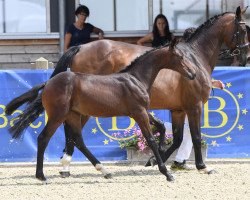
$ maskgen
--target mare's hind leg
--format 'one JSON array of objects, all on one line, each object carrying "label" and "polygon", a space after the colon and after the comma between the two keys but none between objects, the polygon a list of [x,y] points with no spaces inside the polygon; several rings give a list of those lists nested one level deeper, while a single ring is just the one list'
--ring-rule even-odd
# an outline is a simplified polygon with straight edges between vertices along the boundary
[{"label": "mare's hind leg", "polygon": [[168,181],[173,181],[174,179],[172,175],[168,172],[166,167],[161,158],[160,154],[158,150],[158,146],[152,134],[152,132],[149,121],[149,117],[146,111],[147,110],[142,110],[142,111],[132,116],[138,124],[147,142],[149,147],[150,147],[154,154],[157,162],[158,163],[158,167],[160,172],[165,175]]},{"label": "mare's hind leg", "polygon": [[45,127],[39,135],[37,139],[38,141],[37,159],[36,174],[36,178],[43,181],[46,181],[46,179],[43,172],[43,169],[44,153],[50,139],[55,132],[57,128],[58,128],[61,123],[56,123],[52,122],[49,120]]},{"label": "mare's hind leg", "polygon": [[111,173],[107,171],[103,165],[100,162],[89,150],[86,146],[83,140],[82,135],[82,127],[85,125],[89,118],[88,116],[83,116],[73,112],[71,112],[67,118],[66,122],[68,125],[70,129],[70,133],[72,134],[72,138],[76,147],[82,152],[95,167],[97,171],[101,171],[105,178],[111,178]]}]

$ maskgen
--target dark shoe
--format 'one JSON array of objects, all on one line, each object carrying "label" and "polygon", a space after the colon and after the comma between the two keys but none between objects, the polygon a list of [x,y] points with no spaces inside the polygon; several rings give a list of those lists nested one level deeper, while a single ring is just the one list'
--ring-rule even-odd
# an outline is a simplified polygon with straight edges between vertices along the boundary
[{"label": "dark shoe", "polygon": [[185,163],[187,162],[184,160],[181,164],[181,162],[174,161],[172,165],[171,166],[171,170],[176,171],[180,170],[184,170],[188,171],[193,169]]}]

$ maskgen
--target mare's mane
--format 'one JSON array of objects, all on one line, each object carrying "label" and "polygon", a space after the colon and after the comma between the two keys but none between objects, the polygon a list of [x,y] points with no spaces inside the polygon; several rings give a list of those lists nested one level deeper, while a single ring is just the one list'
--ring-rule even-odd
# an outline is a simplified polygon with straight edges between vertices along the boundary
[{"label": "mare's mane", "polygon": [[200,35],[200,33],[201,33],[206,30],[210,28],[218,19],[226,14],[233,13],[231,12],[226,12],[218,15],[216,15],[209,19],[197,28],[195,32],[190,35],[185,41],[185,42],[189,42],[191,41]]},{"label": "mare's mane", "polygon": [[152,52],[153,52],[160,49],[167,47],[171,44],[169,43],[165,44],[165,45],[154,48],[148,51],[147,51],[133,60],[130,64],[123,69],[118,72],[119,73],[123,73],[128,71],[134,67],[138,62]]}]

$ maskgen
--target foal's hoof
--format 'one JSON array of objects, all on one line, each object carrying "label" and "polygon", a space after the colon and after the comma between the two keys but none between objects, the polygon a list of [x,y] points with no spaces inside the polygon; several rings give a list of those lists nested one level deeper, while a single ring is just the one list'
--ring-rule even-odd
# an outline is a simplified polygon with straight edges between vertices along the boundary
[{"label": "foal's hoof", "polygon": [[110,173],[107,174],[103,177],[106,179],[111,179],[112,178],[112,174]]},{"label": "foal's hoof", "polygon": [[218,172],[213,169],[207,168],[203,168],[205,169],[200,169],[199,171],[200,173],[209,174],[214,174]]},{"label": "foal's hoof", "polygon": [[214,174],[218,173],[216,170],[212,169],[209,171],[208,170],[208,174]]},{"label": "foal's hoof", "polygon": [[61,176],[61,178],[65,178],[70,176],[70,172],[68,171],[61,171],[59,172]]},{"label": "foal's hoof", "polygon": [[47,185],[51,183],[47,178],[44,182],[43,180],[42,183],[43,185]]},{"label": "foal's hoof", "polygon": [[174,181],[174,178],[170,173],[167,177],[167,181],[172,182]]},{"label": "foal's hoof", "polygon": [[152,156],[152,158],[151,156],[147,162],[146,161],[145,167],[152,166],[152,167],[158,164],[157,163],[157,162],[154,156]]}]

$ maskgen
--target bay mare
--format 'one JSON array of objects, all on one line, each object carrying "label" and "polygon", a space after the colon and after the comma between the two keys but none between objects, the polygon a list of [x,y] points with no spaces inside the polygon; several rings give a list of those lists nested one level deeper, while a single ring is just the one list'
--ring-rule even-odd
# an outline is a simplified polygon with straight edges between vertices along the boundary
[{"label": "bay mare", "polygon": [[[27,102],[35,98],[18,118],[10,129],[13,138],[19,138],[27,127],[40,115],[44,108],[48,116],[48,121],[44,128],[38,137],[38,148],[37,159],[36,178],[42,181],[46,181],[43,171],[43,167],[44,153],[50,139],[58,128],[64,121],[70,129],[70,136],[73,141],[79,150],[84,153],[97,169],[102,170],[108,179],[111,175],[102,167],[100,162],[94,157],[83,142],[82,133],[82,129],[90,116],[100,117],[127,116],[134,118],[141,130],[149,146],[152,150],[158,163],[159,171],[166,176],[168,181],[172,181],[173,177],[167,170],[158,151],[158,146],[152,134],[150,123],[163,128],[162,135],[165,133],[164,126],[152,117],[147,111],[150,103],[149,94],[153,83],[159,71],[164,68],[168,68],[176,71],[190,79],[195,79],[194,65],[187,58],[183,57],[183,52],[178,50],[182,45],[175,47],[176,41],[174,40],[170,46],[152,50],[142,55],[127,67],[118,73],[107,75],[98,75],[69,72],[64,72],[55,76],[46,83],[36,86],[7,105],[6,113],[9,113],[9,108],[17,102],[23,101]],[[42,104],[38,105],[36,100],[42,100]],[[43,89],[42,93],[38,92]]]},{"label": "bay mare", "polygon": [[[199,27],[193,35],[178,49],[196,65],[197,78],[193,81],[188,81],[178,73],[171,70],[164,69],[160,71],[151,89],[151,94],[150,109],[167,109],[171,110],[174,138],[174,142],[171,148],[164,152],[164,160],[166,160],[173,151],[180,146],[182,141],[184,120],[186,113],[188,116],[195,152],[196,164],[197,169],[202,170],[207,173],[209,172],[202,159],[201,152],[201,133],[200,129],[201,109],[202,104],[207,101],[211,88],[211,74],[214,68],[219,52],[220,48],[223,43],[227,45],[231,51],[235,50],[237,45],[240,47],[247,43],[247,39],[245,33],[245,25],[240,17],[245,11],[237,7],[236,14],[230,13],[226,13],[213,17]],[[72,48],[66,52],[59,61],[52,75],[52,76],[65,70],[66,72],[68,65],[72,71],[76,71],[97,74],[108,74],[113,73],[122,69],[138,56],[151,49],[150,47],[144,47],[125,43],[106,40],[102,40]],[[66,146],[65,153],[62,159],[62,163],[64,167],[63,172],[69,171],[68,167],[74,150],[74,144],[71,140],[70,136],[70,129],[65,122]],[[13,108],[9,113],[13,112],[15,108],[23,103],[22,101]]]},{"label": "bay mare", "polygon": [[[184,121],[185,115],[187,114],[189,122],[195,153],[196,166],[198,170],[204,169],[205,173],[210,173],[203,162],[201,152],[201,129],[201,112],[202,104],[207,101],[211,90],[211,73],[213,72],[222,44],[224,44],[233,52],[239,50],[240,54],[238,58],[242,58],[241,63],[245,63],[246,52],[250,50],[247,46],[248,42],[245,23],[242,20],[242,15],[246,10],[237,8],[236,13],[226,13],[219,15],[213,17],[197,28],[196,32],[192,35],[180,49],[183,52],[184,56],[189,58],[196,65],[197,79],[190,82],[178,73],[168,69],[161,70],[154,83],[151,90],[151,94],[150,109],[167,109],[171,110],[174,138],[174,142],[170,149],[165,152],[164,161],[168,158],[174,150],[178,148],[182,142]],[[68,66],[72,71],[97,74],[109,74],[118,71],[126,66],[134,59],[152,48],[108,40],[99,40],[87,44],[72,48],[61,57],[52,76],[66,70]],[[61,160],[63,165],[62,176],[69,176],[69,166],[74,149],[74,144],[68,135],[69,129],[65,122],[65,131],[66,141],[65,152]]]}]

